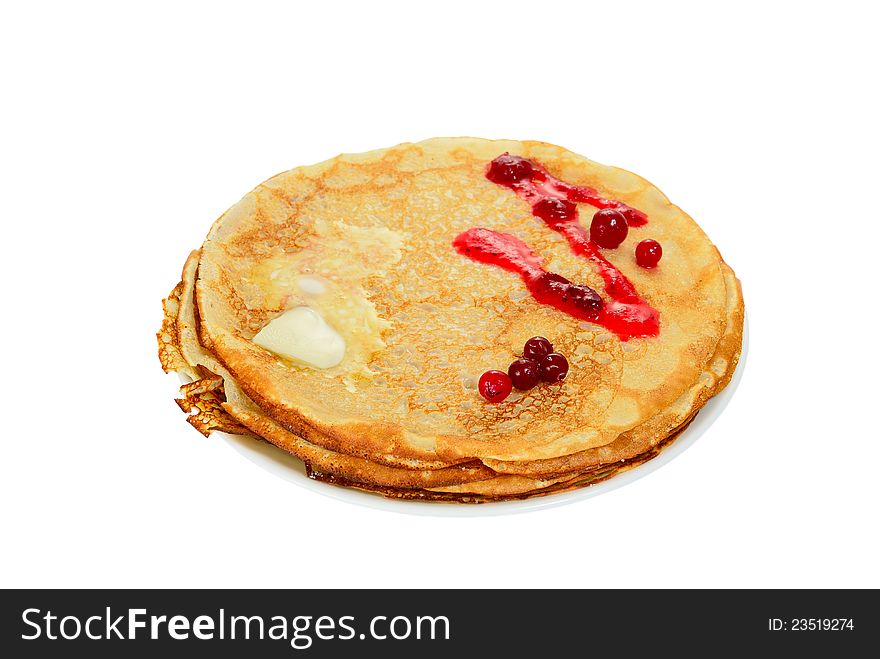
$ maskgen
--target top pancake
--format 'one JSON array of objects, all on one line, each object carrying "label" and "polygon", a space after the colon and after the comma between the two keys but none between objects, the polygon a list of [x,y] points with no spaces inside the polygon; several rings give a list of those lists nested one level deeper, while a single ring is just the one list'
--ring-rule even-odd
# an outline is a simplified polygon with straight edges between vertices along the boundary
[{"label": "top pancake", "polygon": [[[248,397],[289,430],[333,450],[388,464],[437,468],[475,458],[497,461],[541,461],[608,446],[625,433],[636,444],[643,426],[655,434],[664,432],[645,423],[687,396],[711,372],[726,373],[738,354],[741,332],[717,355],[728,320],[727,289],[719,253],[696,224],[652,185],[632,173],[598,164],[555,146],[535,142],[491,141],[463,138],[430,140],[363,154],[340,156],[324,163],[279,174],[249,193],[215,223],[201,251],[196,288],[201,343],[222,362]],[[606,330],[534,302],[517,275],[463,258],[451,246],[455,235],[477,225],[517,235],[542,256],[548,269],[602,292],[602,281],[586,261],[573,255],[564,239],[532,216],[529,206],[508,189],[493,184],[483,177],[488,162],[505,151],[536,160],[564,181],[595,187],[602,194],[648,213],[648,226],[632,229],[620,248],[603,252],[661,315],[660,336],[623,342]],[[331,369],[306,368],[277,357],[250,341],[258,330],[283,310],[301,304],[315,307],[348,342],[344,361]],[[487,405],[476,391],[476,379],[488,368],[504,369],[531,335],[546,335],[572,364],[566,381],[515,394],[499,405]],[[662,242],[665,255],[659,268],[647,271],[634,264],[634,245],[648,236]],[[307,295],[294,282],[301,275],[321,277],[330,289],[322,296]],[[594,209],[580,204],[582,221],[588,222]],[[695,409],[704,401],[693,395]]]}]

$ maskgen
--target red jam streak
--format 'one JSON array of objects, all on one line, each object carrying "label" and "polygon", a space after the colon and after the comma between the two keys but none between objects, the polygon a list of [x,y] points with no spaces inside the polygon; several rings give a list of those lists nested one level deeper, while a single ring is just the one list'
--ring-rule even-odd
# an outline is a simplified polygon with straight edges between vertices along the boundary
[{"label": "red jam streak", "polygon": [[574,203],[586,203],[600,209],[612,209],[620,211],[626,218],[630,227],[644,226],[648,219],[646,214],[621,202],[604,198],[594,188],[570,184],[555,177],[539,164],[525,158],[505,153],[493,160],[487,169],[486,176],[490,181],[511,189],[532,206],[534,214],[549,223],[567,219],[571,216],[559,218],[554,217],[552,210],[558,209],[577,218],[577,208]]},{"label": "red jam streak", "polygon": [[532,213],[565,238],[573,252],[589,260],[603,279],[605,293],[611,299],[597,304],[584,291],[594,292],[586,287],[576,285],[561,277],[542,268],[540,259],[520,240],[514,236],[482,228],[471,229],[457,236],[453,244],[460,253],[476,261],[499,266],[520,275],[534,298],[539,302],[556,308],[575,317],[597,323],[616,334],[623,341],[636,337],[658,336],[659,332],[659,313],[639,296],[634,286],[616,267],[603,257],[598,246],[590,241],[588,232],[578,222],[577,203],[583,202],[598,208],[612,208],[624,214],[630,226],[640,226],[648,223],[646,214],[617,201],[605,199],[592,188],[568,184],[554,177],[541,166],[524,158],[504,154],[491,162],[486,175],[490,181],[511,189],[532,206]]},{"label": "red jam streak", "polygon": [[[610,330],[624,340],[638,336],[656,336],[659,330],[659,314],[636,295],[630,283],[612,265],[606,272],[606,290],[613,300],[598,304],[591,304],[590,298],[576,293],[583,290],[595,294],[591,289],[573,284],[564,278],[543,268],[540,259],[518,237],[484,228],[472,228],[458,235],[452,243],[458,252],[475,261],[498,266],[520,275],[532,296],[540,303],[550,306],[579,319],[596,323]],[[613,287],[613,295],[608,291]]]}]

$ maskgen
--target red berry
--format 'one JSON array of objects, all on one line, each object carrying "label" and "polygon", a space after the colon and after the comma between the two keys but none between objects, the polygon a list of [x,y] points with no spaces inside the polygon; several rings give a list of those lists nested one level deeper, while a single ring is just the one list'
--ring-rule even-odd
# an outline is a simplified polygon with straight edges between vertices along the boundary
[{"label": "red berry", "polygon": [[568,279],[554,273],[548,272],[544,272],[531,282],[530,288],[537,297],[542,298],[550,296],[562,298],[567,290],[571,283]]},{"label": "red berry", "polygon": [[575,284],[572,284],[567,288],[564,300],[572,304],[592,319],[597,318],[603,306],[603,301],[600,295],[593,289],[587,286]]},{"label": "red berry", "polygon": [[590,228],[590,239],[595,243],[601,247],[612,249],[618,247],[626,237],[628,233],[628,225],[625,217],[620,211],[612,209],[603,209],[596,212],[593,217]]},{"label": "red berry", "polygon": [[538,366],[537,362],[531,359],[518,359],[511,363],[508,369],[508,374],[514,387],[520,390],[527,390],[532,388],[539,382],[540,378]]},{"label": "red berry", "polygon": [[512,185],[524,179],[528,179],[532,176],[534,169],[530,161],[519,156],[511,155],[507,153],[500,155],[492,161],[485,176],[492,182],[503,185]]},{"label": "red berry", "polygon": [[545,356],[541,361],[539,365],[539,369],[542,380],[549,383],[559,382],[565,378],[569,369],[569,365],[567,360],[562,354],[553,352]]},{"label": "red berry", "polygon": [[644,268],[654,268],[658,263],[662,256],[662,247],[660,243],[652,239],[647,239],[638,243],[635,249],[635,253],[637,264]]},{"label": "red berry", "polygon": [[512,388],[511,378],[506,373],[496,370],[489,370],[480,377],[478,388],[480,393],[488,402],[495,403],[503,401],[511,392]]},{"label": "red berry", "polygon": [[553,346],[549,340],[541,336],[535,336],[526,341],[523,351],[524,358],[536,361],[540,361],[545,356],[553,351]]},{"label": "red berry", "polygon": [[551,227],[575,217],[577,213],[577,208],[576,204],[565,199],[561,199],[550,197],[542,199],[533,206],[533,214],[538,217],[544,219]]}]

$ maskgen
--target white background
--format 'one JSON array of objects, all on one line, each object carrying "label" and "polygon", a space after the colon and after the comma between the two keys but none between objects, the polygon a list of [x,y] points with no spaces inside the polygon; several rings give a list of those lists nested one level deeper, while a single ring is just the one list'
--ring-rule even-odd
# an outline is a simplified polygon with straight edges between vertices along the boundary
[{"label": "white background", "polygon": [[[164,3],[5,3],[0,16],[3,335],[3,449],[0,455],[0,586],[505,587],[880,587],[878,380],[878,149],[878,43],[871,3],[737,3],[722,11],[708,3],[552,3],[521,3]],[[525,515],[459,519],[409,516],[357,507],[308,492],[258,469],[218,438],[204,439],[187,425],[172,399],[177,382],[160,371],[153,338],[161,318],[160,300],[177,280],[181,265],[217,216],[260,181],[295,165],[437,135],[468,135],[546,140],[646,176],[700,222],[742,278],[751,327],[751,352],[742,384],[718,423],[679,459],[631,485],[580,503]]]}]

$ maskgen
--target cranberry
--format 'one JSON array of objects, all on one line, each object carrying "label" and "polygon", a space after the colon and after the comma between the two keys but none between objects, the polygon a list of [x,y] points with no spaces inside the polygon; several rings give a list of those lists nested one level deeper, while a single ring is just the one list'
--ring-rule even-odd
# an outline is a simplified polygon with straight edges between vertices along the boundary
[{"label": "cranberry", "polygon": [[488,402],[495,403],[503,401],[511,392],[512,388],[511,378],[506,373],[496,370],[488,370],[480,377],[478,388],[480,393]]},{"label": "cranberry", "polygon": [[543,272],[530,286],[536,296],[545,296],[551,292],[560,297],[564,295],[571,283],[568,279],[557,274],[549,272]]},{"label": "cranberry", "polygon": [[506,153],[492,160],[486,175],[489,180],[497,184],[510,185],[517,183],[521,180],[530,178],[534,171],[531,162],[524,158]]},{"label": "cranberry", "polygon": [[601,247],[612,249],[618,247],[626,237],[628,232],[628,225],[625,217],[620,211],[612,209],[603,209],[596,212],[593,217],[590,228],[590,239],[595,243]]},{"label": "cranberry", "polygon": [[566,294],[566,300],[572,304],[591,318],[597,318],[603,306],[603,301],[600,295],[593,289],[587,286],[573,284],[568,287]]},{"label": "cranberry", "polygon": [[561,199],[550,197],[542,199],[533,206],[533,214],[547,222],[552,227],[573,218],[577,216],[577,208],[576,204],[565,199]]},{"label": "cranberry", "polygon": [[553,346],[549,340],[542,336],[535,336],[526,341],[523,351],[524,358],[536,361],[540,360],[545,356],[553,352]]},{"label": "cranberry", "polygon": [[531,359],[518,359],[511,363],[508,369],[508,374],[515,388],[521,390],[527,390],[533,388],[540,380],[539,370],[537,362]]},{"label": "cranberry", "polygon": [[638,243],[635,250],[636,261],[638,265],[644,268],[654,268],[658,263],[662,256],[662,247],[660,243],[652,239],[647,239]]},{"label": "cranberry", "polygon": [[559,382],[565,378],[569,369],[569,365],[567,360],[561,353],[552,352],[544,357],[539,364],[539,369],[542,380],[549,383]]}]

